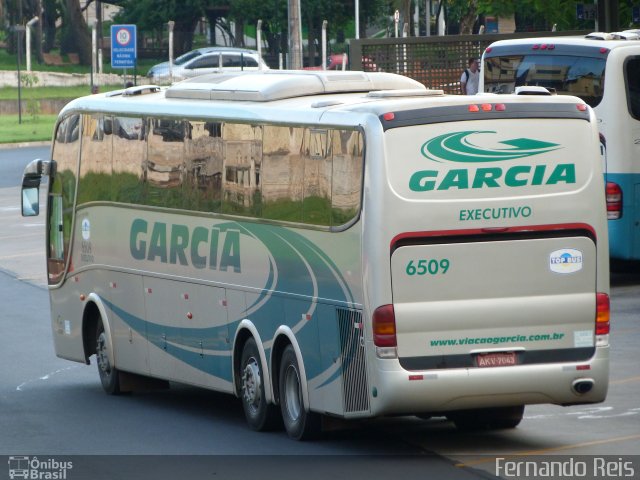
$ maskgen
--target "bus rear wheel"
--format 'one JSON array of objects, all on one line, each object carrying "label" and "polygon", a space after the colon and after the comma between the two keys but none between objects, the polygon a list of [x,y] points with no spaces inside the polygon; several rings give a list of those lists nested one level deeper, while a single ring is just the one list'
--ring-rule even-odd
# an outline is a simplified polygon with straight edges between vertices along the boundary
[{"label": "bus rear wheel", "polygon": [[240,394],[245,415],[247,422],[251,429],[258,431],[266,431],[276,429],[279,423],[279,419],[277,407],[268,403],[266,399],[264,385],[264,375],[258,349],[254,338],[249,338],[245,343],[241,354],[240,373]]},{"label": "bus rear wheel", "polygon": [[523,418],[524,406],[501,407],[458,411],[449,413],[446,418],[453,421],[457,428],[464,431],[510,429],[517,427]]},{"label": "bus rear wheel", "polygon": [[98,371],[102,386],[106,393],[113,395],[121,394],[119,372],[111,363],[109,359],[107,338],[102,320],[100,317],[98,320],[96,331],[96,354]]},{"label": "bus rear wheel", "polygon": [[279,390],[281,411],[285,429],[290,437],[297,440],[306,440],[314,438],[319,435],[321,428],[321,417],[319,414],[305,410],[302,394],[301,377],[300,370],[293,346],[289,345],[284,350],[281,360],[279,374]]}]

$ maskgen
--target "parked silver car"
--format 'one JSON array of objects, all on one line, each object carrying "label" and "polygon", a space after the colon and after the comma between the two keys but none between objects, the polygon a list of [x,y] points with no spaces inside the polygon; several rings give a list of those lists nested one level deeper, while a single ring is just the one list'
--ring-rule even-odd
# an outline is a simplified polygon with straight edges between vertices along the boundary
[{"label": "parked silver car", "polygon": [[[185,53],[174,60],[172,71],[173,81],[180,80],[200,75],[225,71],[232,71],[270,69],[261,57],[260,59],[257,51],[248,49],[229,47],[204,47]],[[153,83],[165,83],[170,81],[169,62],[164,62],[154,66],[148,71],[147,76]]]}]

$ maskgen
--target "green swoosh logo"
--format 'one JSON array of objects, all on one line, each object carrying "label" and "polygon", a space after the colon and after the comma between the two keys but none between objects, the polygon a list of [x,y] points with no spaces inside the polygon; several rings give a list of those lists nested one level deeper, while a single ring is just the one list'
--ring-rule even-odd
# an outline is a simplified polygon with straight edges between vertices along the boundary
[{"label": "green swoosh logo", "polygon": [[421,148],[421,152],[425,157],[437,162],[448,161],[470,163],[505,161],[527,157],[552,151],[561,148],[558,144],[526,138],[519,138],[502,141],[498,143],[508,146],[504,148],[488,149],[477,146],[468,138],[472,135],[485,134],[496,134],[496,131],[463,131],[438,136],[424,143]]}]

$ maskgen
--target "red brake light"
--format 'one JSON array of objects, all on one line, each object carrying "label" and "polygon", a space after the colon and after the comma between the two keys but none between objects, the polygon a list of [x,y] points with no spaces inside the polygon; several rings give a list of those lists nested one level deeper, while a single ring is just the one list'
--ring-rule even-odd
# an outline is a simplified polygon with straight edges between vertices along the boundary
[{"label": "red brake light", "polygon": [[471,104],[473,105],[469,105],[468,110],[470,112],[479,112],[480,110],[478,106],[479,105]]},{"label": "red brake light", "polygon": [[607,182],[606,187],[606,197],[607,219],[613,220],[621,218],[622,214],[622,192],[621,187],[617,184],[613,182]]},{"label": "red brake light", "polygon": [[481,107],[482,111],[491,111],[492,109],[493,108],[491,104],[482,104]]},{"label": "red brake light", "polygon": [[603,54],[607,53],[609,50],[606,48],[602,47],[600,50],[600,53]]},{"label": "red brake light", "polygon": [[388,113],[383,114],[383,119],[387,121],[389,121],[394,120],[395,116],[396,115],[392,112],[388,112]]},{"label": "red brake light", "polygon": [[552,50],[556,47],[555,46],[554,44],[549,44],[547,48],[549,49],[547,50]]},{"label": "red brake light", "polygon": [[378,307],[374,312],[372,317],[373,331],[373,336],[374,344],[379,347],[393,347],[397,346],[395,316],[393,305],[388,304]]},{"label": "red brake light", "polygon": [[576,107],[578,110],[583,112],[587,110],[587,105],[585,104],[577,104]]},{"label": "red brake light", "polygon": [[506,109],[506,108],[505,104],[496,104],[495,107],[495,111],[505,111]]},{"label": "red brake light", "polygon": [[537,44],[534,44],[532,47],[533,50],[537,50],[541,47]]},{"label": "red brake light", "polygon": [[492,47],[487,47],[485,51],[486,53],[490,53],[492,51]]},{"label": "red brake light", "polygon": [[540,47],[541,50],[545,50],[547,49],[547,45],[546,44],[542,44]]},{"label": "red brake light", "polygon": [[610,300],[608,295],[604,293],[596,293],[596,335],[604,335],[609,334],[610,330]]}]

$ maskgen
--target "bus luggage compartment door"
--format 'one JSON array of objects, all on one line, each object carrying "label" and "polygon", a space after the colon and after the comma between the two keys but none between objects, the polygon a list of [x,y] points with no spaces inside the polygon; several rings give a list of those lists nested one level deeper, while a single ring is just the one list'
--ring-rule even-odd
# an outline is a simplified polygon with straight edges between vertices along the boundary
[{"label": "bus luggage compartment door", "polygon": [[586,360],[595,353],[596,265],[596,246],[590,238],[578,236],[558,238],[533,238],[401,246],[394,251],[391,257],[393,294],[399,358],[402,366],[410,371],[446,368],[466,368]]}]

